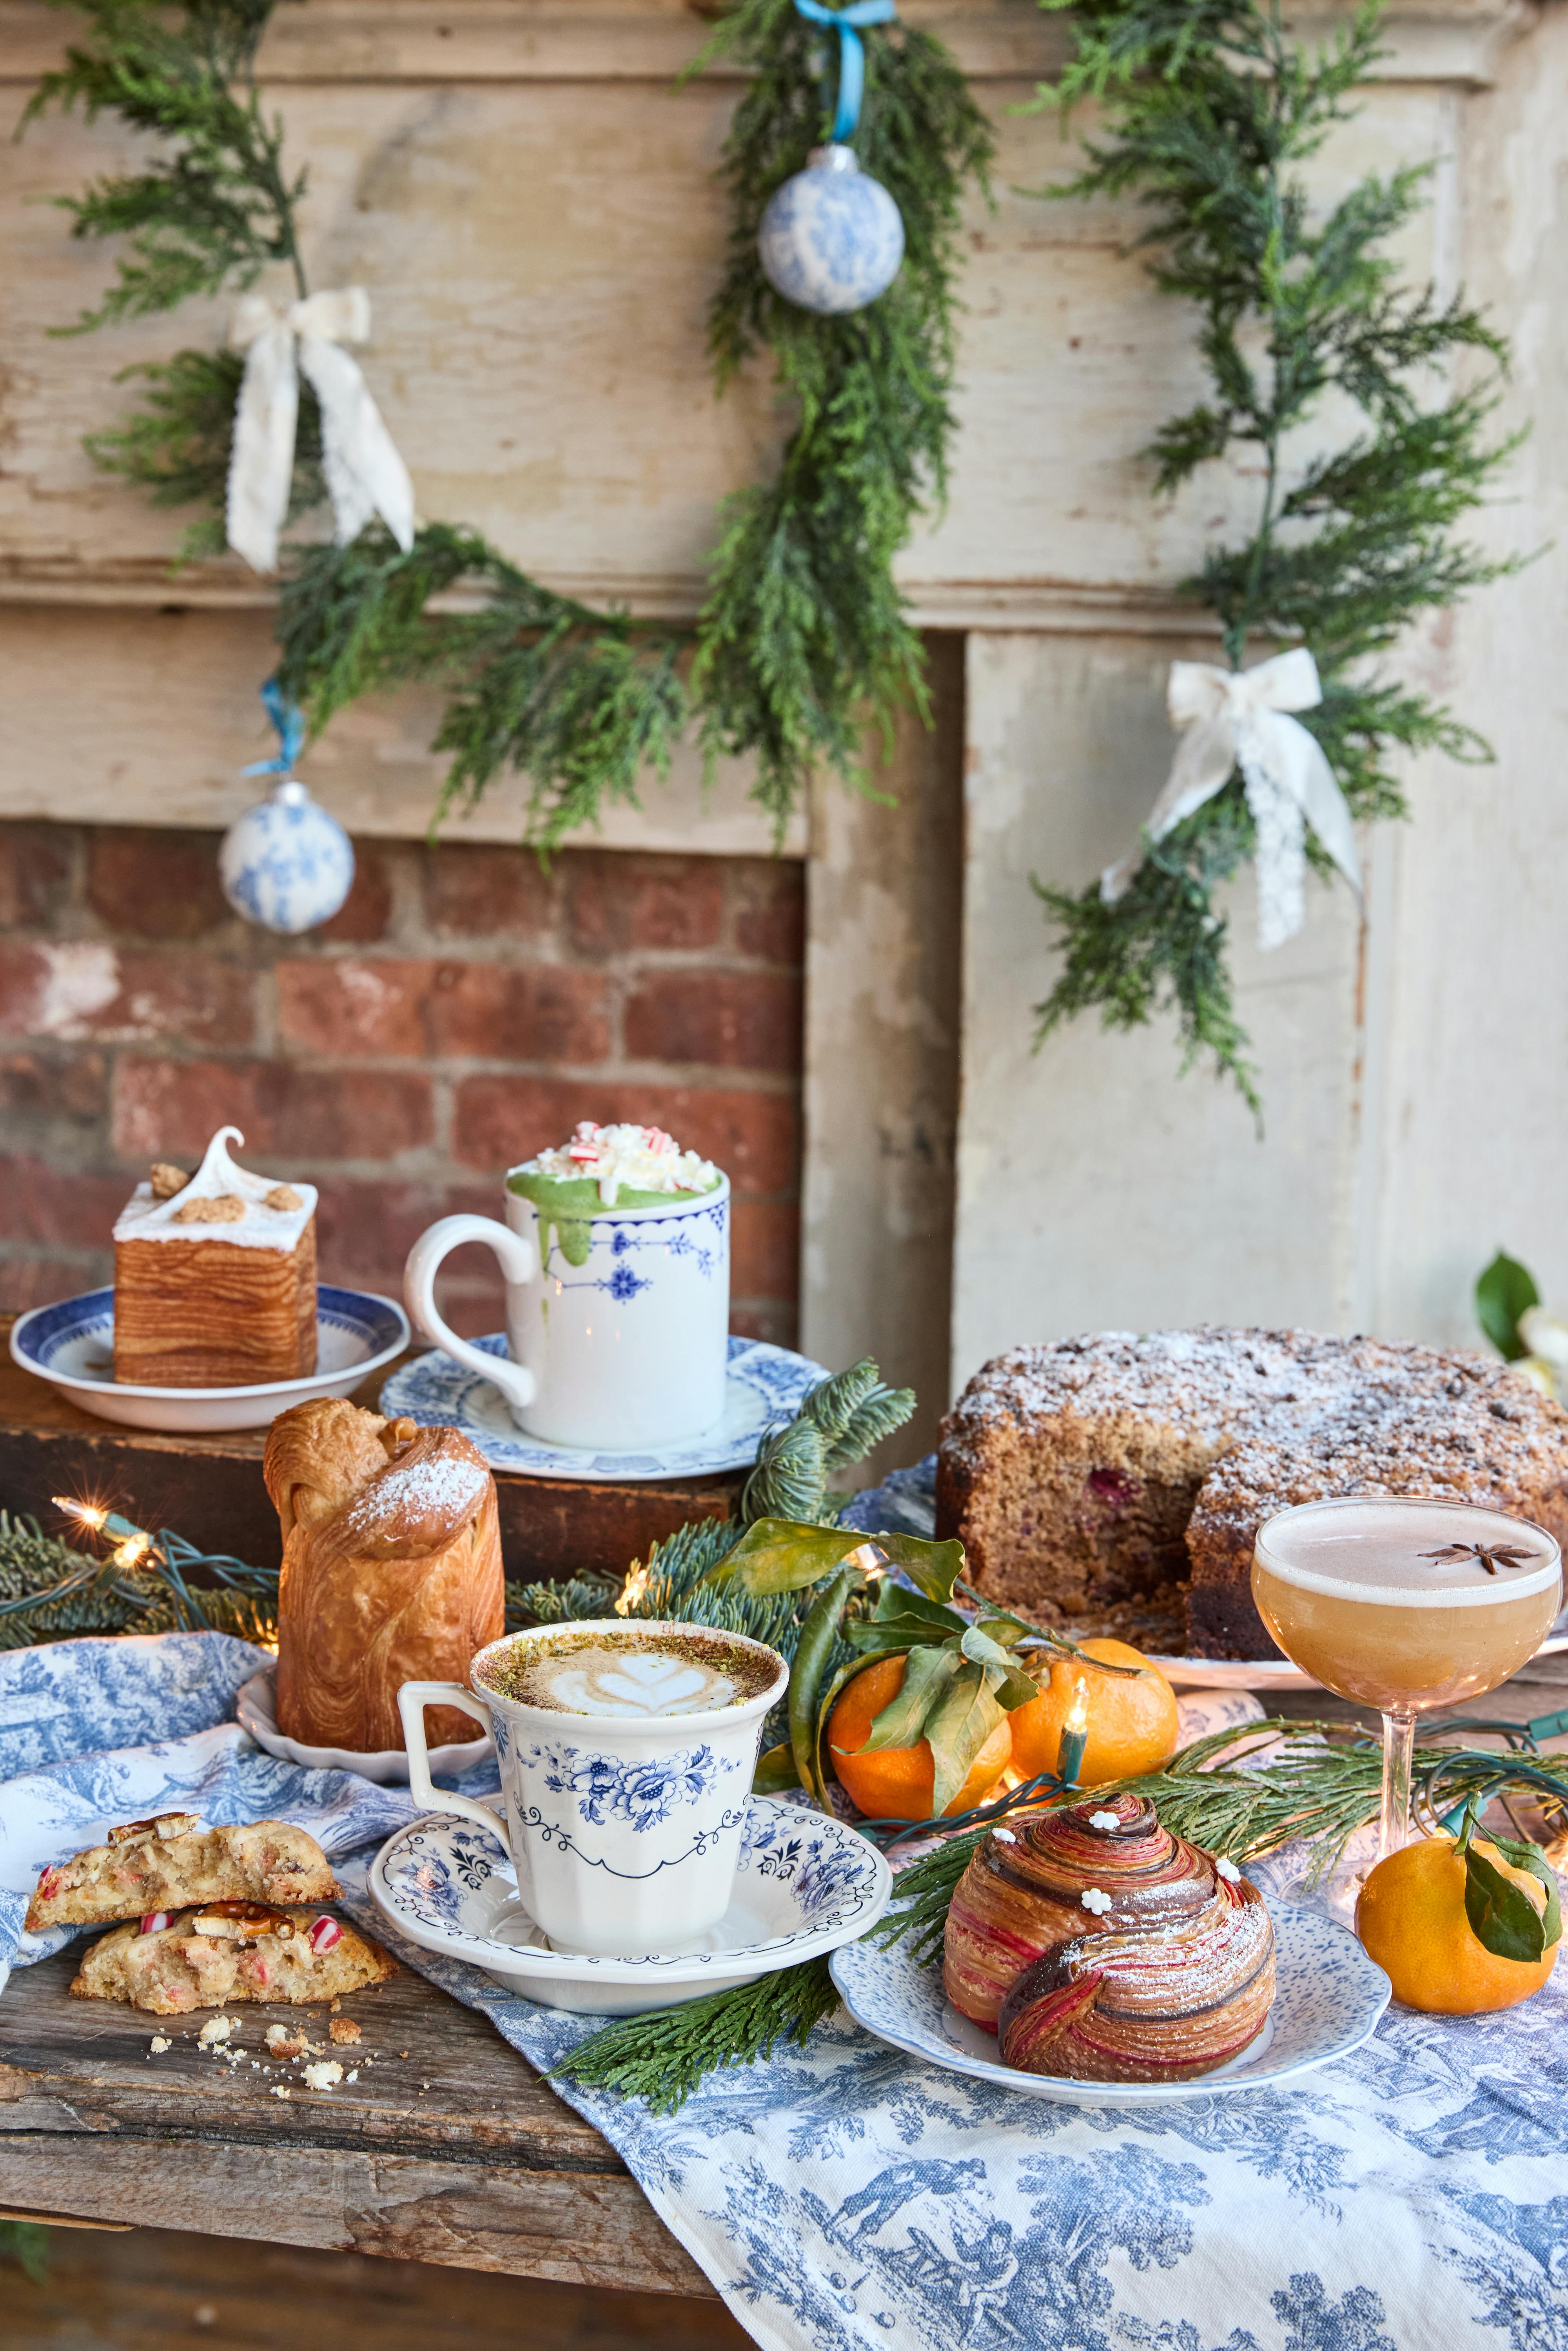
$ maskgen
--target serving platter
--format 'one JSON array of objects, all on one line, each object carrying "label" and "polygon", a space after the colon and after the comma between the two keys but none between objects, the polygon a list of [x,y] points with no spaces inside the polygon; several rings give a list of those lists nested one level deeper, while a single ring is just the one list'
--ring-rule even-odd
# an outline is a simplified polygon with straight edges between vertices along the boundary
[{"label": "serving platter", "polygon": [[[384,1414],[410,1417],[421,1426],[450,1425],[459,1427],[494,1469],[557,1479],[643,1482],[719,1474],[752,1464],[759,1437],[768,1428],[793,1416],[805,1395],[828,1375],[825,1367],[787,1348],[733,1335],[729,1336],[725,1412],[719,1424],[693,1438],[654,1450],[625,1453],[563,1447],[531,1438],[517,1427],[500,1392],[480,1374],[436,1348],[414,1357],[384,1382],[380,1408]],[[507,1359],[506,1334],[495,1333],[472,1343],[486,1354]]]},{"label": "serving platter", "polygon": [[918,1964],[903,1944],[882,1949],[862,1939],[836,1949],[829,1964],[833,1980],[855,2022],[877,2037],[932,2064],[1030,2096],[1092,2107],[1163,2105],[1205,2096],[1292,2087],[1313,2070],[1351,2053],[1371,2037],[1391,1998],[1391,1981],[1347,1928],[1317,1907],[1269,1903],[1276,1937],[1276,1993],[1265,2032],[1242,2055],[1197,2081],[1155,2084],[1099,2083],[1024,2073],[998,2062],[996,2039],[960,2015],[946,1999],[940,1967]]},{"label": "serving platter", "polygon": [[77,1405],[102,1420],[141,1429],[183,1435],[267,1427],[279,1412],[309,1399],[350,1395],[366,1378],[390,1363],[410,1343],[411,1327],[402,1304],[380,1295],[329,1285],[318,1285],[318,1369],[306,1377],[246,1386],[170,1389],[113,1380],[113,1288],[107,1287],[24,1313],[12,1327],[9,1352],[21,1368],[45,1380]]},{"label": "serving platter", "polygon": [[371,1898],[395,1929],[423,1949],[477,1966],[505,1988],[545,2005],[588,2014],[626,2014],[672,2007],[819,1956],[868,1930],[882,1917],[892,1893],[893,1875],[883,1856],[859,1832],[828,1816],[778,1800],[751,1797],[731,1906],[716,1927],[682,1951],[614,1959],[553,1950],[522,1903],[499,1822],[494,1836],[449,1815],[426,1814],[393,1834],[376,1855],[367,1879]]}]

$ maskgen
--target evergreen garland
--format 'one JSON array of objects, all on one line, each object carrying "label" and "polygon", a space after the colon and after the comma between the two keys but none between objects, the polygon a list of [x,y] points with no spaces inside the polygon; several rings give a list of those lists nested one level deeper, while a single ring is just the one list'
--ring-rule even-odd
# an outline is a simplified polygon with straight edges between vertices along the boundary
[{"label": "evergreen garland", "polygon": [[862,168],[889,190],[904,221],[905,260],[890,290],[863,311],[825,318],[794,308],[767,284],[758,254],[758,230],[768,199],[828,137],[836,71],[831,47],[789,0],[736,0],[689,71],[730,57],[754,72],[725,146],[722,175],[732,203],[728,267],[709,315],[709,342],[720,391],[763,348],[775,357],[779,387],[797,413],[776,477],[729,498],[702,611],[693,677],[708,751],[758,758],[757,797],[781,830],[819,761],[863,789],[861,736],[868,719],[880,728],[885,755],[900,708],[929,712],[921,647],[890,570],[928,496],[942,502],[951,441],[957,221],[965,180],[986,182],[995,143],[957,67],[939,40],[898,22],[865,28],[865,99],[854,146]]},{"label": "evergreen garland", "polygon": [[[1377,60],[1381,0],[1365,0],[1330,47],[1310,56],[1288,39],[1269,0],[1082,0],[1073,12],[1074,53],[1059,84],[1039,95],[1066,117],[1085,99],[1101,107],[1104,135],[1086,142],[1083,168],[1049,196],[1137,196],[1151,216],[1139,240],[1159,290],[1196,305],[1211,396],[1164,425],[1148,451],[1156,495],[1169,494],[1238,449],[1263,476],[1256,527],[1241,546],[1215,546],[1179,592],[1217,616],[1233,670],[1259,653],[1301,642],[1316,658],[1325,698],[1300,719],[1319,739],[1354,815],[1364,820],[1407,813],[1391,754],[1437,748],[1462,761],[1490,760],[1490,747],[1446,707],[1386,678],[1376,664],[1417,617],[1511,569],[1452,535],[1517,443],[1487,437],[1506,348],[1472,307],[1400,287],[1382,248],[1423,206],[1427,164],[1363,179],[1324,214],[1314,214],[1298,171],[1351,111],[1346,101]],[[1040,1013],[1040,1040],[1082,1011],[1098,1008],[1104,1027],[1132,1029],[1168,1006],[1177,1013],[1185,1068],[1204,1055],[1258,1108],[1255,1075],[1233,1005],[1225,920],[1213,894],[1253,852],[1253,828],[1238,776],[1216,796],[1155,844],[1123,898],[1104,904],[1096,883],[1079,893],[1036,882],[1066,961]],[[1308,460],[1285,450],[1333,395],[1360,413],[1349,434]],[[1441,371],[1468,352],[1495,365],[1489,381],[1442,395]],[[1309,830],[1308,856],[1326,879],[1330,863]]]}]

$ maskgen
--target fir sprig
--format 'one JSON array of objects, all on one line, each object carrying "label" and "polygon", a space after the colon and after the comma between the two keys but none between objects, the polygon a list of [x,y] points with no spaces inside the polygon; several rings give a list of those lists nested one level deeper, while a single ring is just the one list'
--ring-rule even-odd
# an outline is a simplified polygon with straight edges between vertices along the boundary
[{"label": "fir sprig", "polygon": [[[1255,528],[1238,547],[1214,547],[1179,592],[1215,613],[1232,668],[1254,652],[1302,642],[1316,658],[1325,700],[1301,719],[1317,737],[1357,820],[1403,816],[1406,805],[1390,755],[1436,748],[1458,760],[1489,760],[1488,746],[1448,709],[1379,675],[1375,664],[1418,617],[1516,568],[1452,537],[1518,443],[1489,437],[1505,345],[1469,303],[1401,287],[1384,246],[1423,206],[1429,166],[1364,178],[1321,216],[1311,206],[1299,169],[1351,113],[1350,95],[1376,63],[1381,0],[1366,0],[1328,47],[1310,54],[1289,40],[1268,0],[1084,0],[1073,9],[1075,50],[1059,82],[1039,97],[1068,116],[1085,99],[1103,107],[1103,132],[1086,142],[1083,168],[1048,195],[1135,197],[1151,216],[1137,242],[1161,290],[1196,306],[1208,396],[1163,426],[1145,454],[1157,494],[1173,494],[1205,466],[1245,450],[1262,482]],[[1037,883],[1065,961],[1040,1012],[1039,1040],[1090,1008],[1111,1028],[1143,1026],[1165,1008],[1176,1012],[1186,1066],[1203,1055],[1257,1107],[1255,1075],[1233,1004],[1226,925],[1214,896],[1254,852],[1253,825],[1236,778],[1157,845],[1120,900]],[[1303,462],[1291,454],[1333,394],[1361,413],[1349,438]],[[1493,370],[1493,381],[1444,392],[1443,376],[1466,357]],[[1328,861],[1309,833],[1308,856],[1325,875]]]},{"label": "fir sprig", "polygon": [[732,206],[728,266],[710,313],[709,340],[720,388],[758,351],[772,352],[779,390],[796,416],[776,477],[729,499],[701,617],[694,679],[709,750],[758,758],[756,795],[781,830],[819,761],[866,789],[861,738],[869,719],[887,744],[899,709],[928,710],[920,647],[890,567],[928,500],[942,503],[951,440],[957,226],[965,181],[985,182],[994,148],[990,130],[949,52],[931,35],[896,23],[866,31],[866,101],[854,144],[862,168],[889,189],[904,220],[905,260],[892,287],[865,311],[828,319],[795,308],[773,291],[761,272],[756,236],[768,200],[828,136],[831,76],[822,76],[821,34],[786,0],[736,0],[690,71],[729,56],[753,73],[725,146],[722,175]]},{"label": "fir sprig", "polygon": [[568,2077],[585,2087],[603,2088],[643,2099],[654,2113],[674,2114],[706,2075],[724,2066],[768,2058],[779,2040],[803,2046],[816,2024],[836,2009],[838,1997],[825,1958],[761,1977],[754,1983],[699,1999],[661,2013],[621,2021],[586,2038],[559,2061],[546,2078]]}]

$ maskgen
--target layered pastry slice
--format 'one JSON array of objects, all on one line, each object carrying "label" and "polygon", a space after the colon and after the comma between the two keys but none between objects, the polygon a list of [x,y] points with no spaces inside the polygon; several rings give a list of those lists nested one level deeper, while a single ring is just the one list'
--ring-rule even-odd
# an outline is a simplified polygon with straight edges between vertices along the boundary
[{"label": "layered pastry slice", "polygon": [[114,1375],[118,1382],[168,1388],[243,1387],[309,1375],[317,1362],[316,1189],[306,1184],[279,1183],[235,1166],[227,1145],[244,1144],[238,1128],[221,1128],[193,1175],[160,1162],[138,1186],[115,1225]]},{"label": "layered pastry slice", "polygon": [[304,1830],[278,1820],[207,1829],[190,1813],[173,1813],[113,1828],[106,1842],[42,1871],[26,1917],[26,1928],[99,1924],[174,1910],[190,1905],[235,1899],[276,1903],[321,1901],[339,1893],[330,1865],[318,1843]]},{"label": "layered pastry slice", "polygon": [[397,1972],[397,1963],[378,1945],[332,1916],[314,1909],[229,1900],[123,1924],[91,1946],[68,1990],[78,1998],[116,1999],[154,2014],[168,2015],[243,2001],[321,2002],[387,1980]]},{"label": "layered pastry slice", "polygon": [[1002,2062],[1027,2072],[1103,2082],[1176,2082],[1208,2074],[1240,2054],[1263,2030],[1275,1991],[1275,1942],[1263,1898],[1235,1867],[1163,1829],[1147,1800],[1121,1792],[997,1827],[978,1845],[952,1899],[946,1932],[944,1989],[958,2011],[998,2036]]}]

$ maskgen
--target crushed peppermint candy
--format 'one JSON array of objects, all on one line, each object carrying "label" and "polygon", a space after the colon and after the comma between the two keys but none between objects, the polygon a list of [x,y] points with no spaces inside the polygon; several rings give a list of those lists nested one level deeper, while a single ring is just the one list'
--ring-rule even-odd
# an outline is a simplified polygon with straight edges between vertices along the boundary
[{"label": "crushed peppermint candy", "polygon": [[309,1929],[307,1939],[313,1954],[319,1956],[332,1949],[341,1938],[342,1929],[338,1921],[324,1915],[318,1917]]},{"label": "crushed peppermint candy", "polygon": [[1113,1907],[1113,1897],[1101,1889],[1092,1886],[1084,1889],[1080,1897],[1082,1906],[1095,1916],[1103,1916]]},{"label": "crushed peppermint candy", "polygon": [[1216,1864],[1217,1875],[1227,1882],[1233,1884],[1241,1881],[1241,1872],[1236,1865],[1227,1857],[1220,1857]]},{"label": "crushed peppermint candy", "polygon": [[142,1914],[140,1921],[139,1935],[145,1936],[165,1929],[172,1923],[172,1914],[166,1910],[160,1909]]},{"label": "crushed peppermint candy", "polygon": [[596,1180],[602,1204],[613,1207],[622,1190],[666,1193],[707,1191],[720,1180],[718,1168],[695,1152],[683,1149],[665,1130],[626,1122],[604,1126],[587,1120],[579,1123],[570,1144],[561,1149],[545,1149],[510,1173],[540,1175],[559,1178]]},{"label": "crushed peppermint candy", "polygon": [[1120,1815],[1113,1812],[1102,1810],[1094,1812],[1090,1817],[1090,1825],[1096,1829],[1111,1831],[1120,1827]]}]

